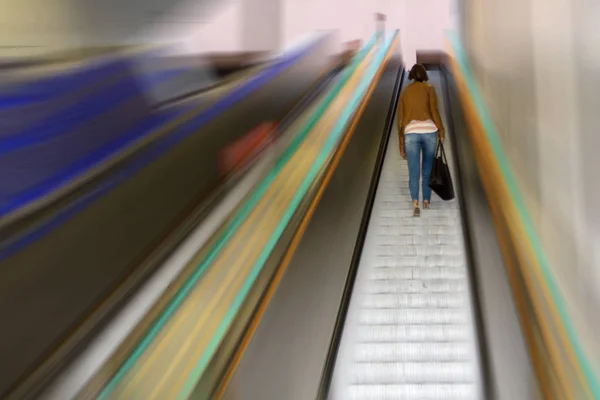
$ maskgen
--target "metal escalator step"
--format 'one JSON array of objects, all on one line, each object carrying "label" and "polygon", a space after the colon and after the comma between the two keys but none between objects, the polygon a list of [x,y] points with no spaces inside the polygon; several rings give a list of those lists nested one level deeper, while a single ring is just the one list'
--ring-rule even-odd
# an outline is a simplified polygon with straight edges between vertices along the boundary
[{"label": "metal escalator step", "polygon": [[444,226],[418,226],[420,227],[404,225],[399,226],[389,221],[389,225],[380,225],[378,228],[378,234],[385,235],[396,235],[398,236],[407,235],[460,235],[460,227],[454,225]]},{"label": "metal escalator step", "polygon": [[407,227],[421,227],[426,226],[440,228],[455,226],[461,222],[456,218],[451,218],[443,216],[439,214],[427,214],[428,210],[423,210],[421,218],[412,218],[412,208],[406,208],[408,209],[395,211],[393,216],[387,216],[377,215],[377,221],[382,226],[392,226],[397,227],[398,231],[401,231]]},{"label": "metal escalator step", "polygon": [[450,268],[451,267],[464,267],[464,257],[461,255],[456,256],[446,255],[407,256],[391,255],[375,255],[373,262],[373,268],[388,267],[413,267],[428,268],[441,266]]},{"label": "metal escalator step", "polygon": [[367,310],[362,309],[359,318],[359,324],[364,325],[391,325],[393,324],[400,325],[409,324],[407,325],[419,324],[423,325],[430,324],[468,324],[470,320],[461,309],[441,309],[431,308],[429,309],[389,309]]},{"label": "metal escalator step", "polygon": [[437,342],[466,342],[470,341],[470,327],[467,325],[436,324],[424,325],[416,325],[379,325],[376,330],[368,326],[362,326],[356,329],[356,343],[393,343],[426,342],[434,343]]},{"label": "metal escalator step", "polygon": [[350,370],[351,372],[351,384],[386,384],[409,383],[473,383],[473,375],[472,364],[469,362],[429,362],[425,361],[417,362],[354,362]]},{"label": "metal escalator step", "polygon": [[[423,222],[429,225],[435,225],[439,224],[444,225],[454,225],[460,216],[459,211],[455,209],[444,210],[438,209],[428,209],[423,211],[429,218],[421,220],[417,220],[417,222]],[[406,216],[406,211],[411,210],[413,205],[409,202],[407,205],[405,201],[404,207],[388,208],[383,208],[379,214],[381,218],[394,218]]]},{"label": "metal escalator step", "polygon": [[377,280],[386,280],[393,279],[397,280],[406,279],[404,280],[413,279],[427,280],[440,279],[450,280],[455,279],[466,279],[466,272],[464,268],[454,267],[445,267],[435,266],[427,268],[422,268],[410,266],[405,267],[380,267],[373,270],[370,275],[370,279]]},{"label": "metal escalator step", "polygon": [[413,400],[473,400],[478,398],[473,394],[477,392],[474,384],[464,384],[466,383],[454,384],[421,384],[399,385],[395,384],[383,385],[354,385],[350,386],[348,400],[393,400],[409,398]]},{"label": "metal escalator step", "polygon": [[466,300],[463,296],[458,296],[452,293],[435,293],[431,294],[413,293],[407,293],[403,294],[372,294],[364,297],[360,303],[360,309],[430,309],[434,308],[441,309],[446,309],[457,308],[461,309],[465,306]]},{"label": "metal escalator step", "polygon": [[379,245],[377,248],[379,256],[434,256],[438,255],[451,256],[462,256],[462,251],[458,246],[452,245],[438,245],[434,246],[416,245],[405,246],[397,245]]},{"label": "metal escalator step", "polygon": [[394,235],[378,235],[377,239],[379,246],[402,246],[404,247],[413,245],[424,246],[432,246],[436,245],[455,246],[457,247],[462,246],[462,239],[456,234],[430,234],[426,235],[422,234],[398,234]]},{"label": "metal escalator step", "polygon": [[399,359],[405,362],[416,362],[426,360],[435,360],[439,362],[462,362],[469,361],[470,355],[469,343],[461,342],[438,342],[434,343],[420,342],[412,342],[408,343],[363,343],[355,345],[354,356],[354,362],[398,362]]},{"label": "metal escalator step", "polygon": [[421,280],[393,280],[370,280],[365,283],[365,292],[370,294],[393,293],[461,293],[468,290],[468,283],[463,280],[447,280],[445,279],[425,281]]}]

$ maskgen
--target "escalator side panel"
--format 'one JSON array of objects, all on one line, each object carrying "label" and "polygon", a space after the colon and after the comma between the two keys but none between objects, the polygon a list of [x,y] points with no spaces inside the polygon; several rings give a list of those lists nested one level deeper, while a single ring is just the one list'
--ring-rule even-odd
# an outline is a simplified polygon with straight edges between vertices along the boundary
[{"label": "escalator side panel", "polygon": [[533,371],[506,271],[502,253],[497,239],[494,224],[480,178],[478,169],[474,157],[474,150],[469,136],[457,89],[452,75],[444,66],[442,70],[447,98],[452,104],[445,104],[446,112],[452,114],[454,133],[452,140],[459,163],[461,192],[465,206],[463,211],[468,227],[472,253],[472,262],[475,269],[473,276],[477,289],[481,314],[481,322],[486,330],[479,335],[486,335],[481,340],[487,344],[483,350],[487,352],[483,361],[488,363],[490,378],[490,398],[504,400],[540,398]]},{"label": "escalator side panel", "polygon": [[361,218],[384,129],[385,115],[393,95],[395,80],[402,61],[395,57],[390,60],[372,97],[296,251],[225,394],[224,399],[244,398],[269,400],[314,398],[317,394],[339,306],[339,302],[361,222]]}]

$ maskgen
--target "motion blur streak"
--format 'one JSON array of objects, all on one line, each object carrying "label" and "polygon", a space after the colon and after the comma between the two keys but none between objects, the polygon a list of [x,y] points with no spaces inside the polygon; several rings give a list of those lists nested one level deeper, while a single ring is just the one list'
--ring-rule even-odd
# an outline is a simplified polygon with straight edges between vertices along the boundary
[{"label": "motion blur streak", "polygon": [[570,393],[576,398],[599,398],[598,371],[600,356],[596,331],[600,328],[600,317],[596,311],[600,303],[600,259],[598,251],[600,216],[597,205],[600,198],[600,186],[596,178],[599,162],[595,149],[600,145],[600,139],[592,127],[600,122],[598,114],[591,106],[600,100],[600,43],[597,22],[600,10],[583,2],[505,1],[501,3],[485,0],[467,0],[463,6],[469,15],[463,26],[465,48],[472,66],[474,76],[498,133],[498,140],[506,154],[507,161],[524,202],[520,207],[520,215],[526,214],[528,236],[535,232],[536,239],[531,245],[538,263],[545,276],[545,283],[535,291],[551,291],[552,295],[546,293],[546,313],[554,312],[559,315],[538,315],[540,319],[550,318],[551,334],[570,351],[561,355],[562,362],[574,363],[577,378],[587,382],[588,388],[584,394],[577,391]]},{"label": "motion blur streak", "polygon": [[[105,0],[0,0],[0,379],[0,397],[13,400],[153,396],[266,400],[343,399],[600,399],[600,178],[600,134],[600,7],[585,0]],[[443,203],[438,197],[420,219],[408,218],[407,164],[399,156],[395,120],[399,95],[410,83],[405,72],[418,62],[425,66],[448,132],[449,164],[458,198]],[[182,328],[162,337],[159,327],[172,313]],[[161,349],[150,363],[142,349],[151,345]],[[277,176],[275,187],[260,185]]]}]

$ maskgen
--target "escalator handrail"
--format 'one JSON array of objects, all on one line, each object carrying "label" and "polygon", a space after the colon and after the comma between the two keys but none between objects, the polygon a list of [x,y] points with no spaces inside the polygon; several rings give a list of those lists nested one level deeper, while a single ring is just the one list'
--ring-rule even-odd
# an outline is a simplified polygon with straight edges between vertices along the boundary
[{"label": "escalator handrail", "polygon": [[[32,386],[36,388],[32,390],[39,390],[38,386],[46,384],[41,381],[46,381],[53,379],[65,362],[68,362],[67,358],[72,356],[78,343],[72,343],[67,340],[58,349],[54,350],[29,372],[24,376],[9,389],[9,393],[14,394],[29,391]],[[306,46],[297,47],[292,51],[286,52],[285,59],[279,61],[280,68],[285,68],[289,65],[293,65],[294,60],[299,60],[321,41],[304,44]],[[218,193],[211,192],[207,201],[211,203],[206,205],[208,208],[212,207],[212,203],[223,194],[220,190]],[[87,326],[82,330],[86,333],[78,333],[78,331],[71,336],[82,335],[87,339],[90,334],[91,329],[97,328]],[[222,184],[228,186],[237,181],[236,177],[232,177],[232,179]],[[201,214],[204,215],[207,211],[202,204]],[[119,303],[124,299],[116,299],[116,297],[111,300]],[[100,313],[105,315],[105,310]],[[180,237],[178,231],[176,237]],[[103,317],[93,317],[96,318],[105,318]],[[56,366],[60,363],[60,367]],[[200,217],[200,214],[195,217]]]},{"label": "escalator handrail", "polygon": [[[236,232],[237,228],[244,221],[256,202],[261,198],[265,188],[257,188],[252,196],[243,204],[229,224],[219,235],[220,239],[216,241],[214,246],[209,252],[204,261],[197,267],[196,271],[178,292],[167,307],[142,340],[122,365],[114,376],[101,392],[100,398],[108,398],[110,393],[127,373],[130,368],[137,362],[169,318],[181,305],[187,294],[200,278],[212,259],[220,250],[231,236]],[[346,82],[373,46],[373,40],[355,58],[352,66],[342,73],[343,74],[323,100],[320,108],[312,116],[292,142],[286,149],[281,157],[280,163],[285,163],[297,149],[307,134],[316,124],[330,103],[344,86]],[[266,176],[263,183],[269,186],[272,179]],[[274,175],[274,171],[270,171],[269,175]]]},{"label": "escalator handrail", "polygon": [[[520,190],[496,129],[479,91],[466,56],[458,38],[450,35],[451,60],[455,76],[462,80],[464,91],[462,98],[473,111],[471,116],[473,126],[479,125],[482,129],[471,129],[473,137],[485,143],[490,149],[489,154],[479,156],[488,158],[495,176],[500,177],[499,188],[506,194],[504,203],[500,205],[500,209],[510,216],[508,225],[513,224],[512,239],[513,243],[521,243],[521,250],[524,259],[529,260],[531,265],[518,264],[524,275],[531,274],[533,281],[541,287],[541,294],[528,289],[529,295],[539,316],[545,304],[549,309],[551,317],[546,320],[559,330],[559,338],[552,341],[552,333],[543,328],[542,333],[546,339],[552,342],[549,346],[548,352],[558,357],[558,349],[565,349],[570,363],[585,392],[594,398],[600,398],[600,383],[589,359],[567,308],[566,301],[558,286],[557,279],[552,269]],[[569,392],[577,398],[577,392],[571,388]],[[565,366],[553,365],[560,372]]]}]

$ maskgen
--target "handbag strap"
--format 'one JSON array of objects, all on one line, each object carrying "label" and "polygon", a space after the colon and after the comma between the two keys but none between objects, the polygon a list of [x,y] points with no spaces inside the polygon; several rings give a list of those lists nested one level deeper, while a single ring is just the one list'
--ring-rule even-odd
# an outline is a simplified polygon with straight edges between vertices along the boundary
[{"label": "handbag strap", "polygon": [[438,140],[438,143],[436,151],[436,158],[437,158],[441,155],[443,161],[447,166],[448,164],[446,156],[445,151],[443,144],[441,140]]}]

